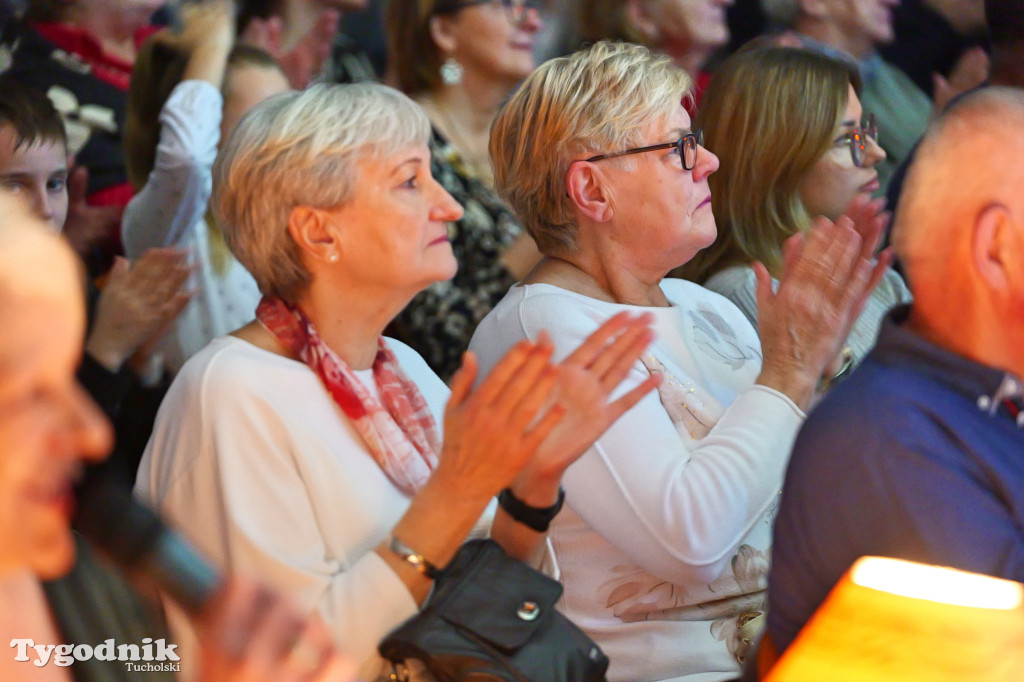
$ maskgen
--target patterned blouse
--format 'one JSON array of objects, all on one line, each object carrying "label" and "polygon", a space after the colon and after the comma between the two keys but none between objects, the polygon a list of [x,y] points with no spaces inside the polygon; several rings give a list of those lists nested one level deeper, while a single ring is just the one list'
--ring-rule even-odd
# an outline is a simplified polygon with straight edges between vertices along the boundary
[{"label": "patterned blouse", "polygon": [[458,271],[453,279],[436,283],[418,294],[392,322],[384,333],[413,347],[446,383],[460,366],[461,358],[478,324],[504,296],[515,281],[512,275],[499,261],[500,254],[522,233],[522,228],[510,209],[493,190],[471,175],[455,148],[434,128],[429,145],[432,155],[431,170],[434,177],[466,209],[463,218],[449,224],[449,236],[458,265]]}]

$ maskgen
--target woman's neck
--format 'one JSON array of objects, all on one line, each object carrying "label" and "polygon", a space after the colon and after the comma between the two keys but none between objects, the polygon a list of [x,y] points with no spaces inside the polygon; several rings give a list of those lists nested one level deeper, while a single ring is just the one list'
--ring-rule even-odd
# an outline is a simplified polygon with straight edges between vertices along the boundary
[{"label": "woman's neck", "polygon": [[330,283],[323,281],[324,286],[312,286],[295,302],[315,326],[322,340],[354,370],[362,370],[371,368],[377,351],[378,341],[387,326],[410,301],[415,292],[400,296],[394,289],[369,290],[365,287],[358,288],[349,283]]},{"label": "woman's neck", "polygon": [[577,252],[558,256],[546,256],[522,283],[548,283],[594,299],[620,304],[653,307],[666,307],[670,305],[660,286],[661,277],[646,279],[638,277],[616,262],[584,256]]},{"label": "woman's neck", "polygon": [[429,93],[418,98],[435,127],[453,145],[476,175],[490,186],[493,180],[488,151],[489,134],[491,126],[501,103],[509,90],[507,86],[476,77],[466,72],[462,83],[443,86],[435,92]]}]

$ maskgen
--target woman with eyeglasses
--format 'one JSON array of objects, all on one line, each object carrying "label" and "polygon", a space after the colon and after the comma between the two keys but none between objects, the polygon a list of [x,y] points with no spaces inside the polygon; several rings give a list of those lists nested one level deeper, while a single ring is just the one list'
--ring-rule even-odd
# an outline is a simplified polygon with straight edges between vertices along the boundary
[{"label": "woman with eyeglasses", "polygon": [[629,371],[626,386],[660,376],[658,387],[620,417],[564,475],[565,507],[552,524],[549,536],[565,590],[561,606],[610,656],[609,681],[680,680],[707,682],[734,678],[750,644],[761,627],[773,517],[790,447],[825,368],[838,355],[845,331],[886,264],[874,266],[869,259],[882,225],[877,204],[860,203],[855,219],[824,220],[791,246],[789,264],[776,293],[770,289],[768,274],[760,267],[761,336],[730,301],[689,281],[662,278],[715,241],[716,227],[708,181],[720,163],[703,145],[681,103],[693,84],[688,73],[637,45],[600,42],[573,55],[546,62],[530,75],[495,120],[490,147],[498,188],[521,217],[545,257],[480,325],[471,344],[484,370],[494,367],[510,345],[548,333],[560,358],[608,318],[625,311],[652,314],[656,339]]},{"label": "woman with eyeglasses", "polygon": [[536,0],[389,0],[385,12],[391,83],[418,102],[428,114],[432,129],[430,144],[433,176],[465,207],[465,216],[449,224],[452,246],[461,268],[452,281],[439,283],[420,293],[389,327],[389,334],[413,346],[445,381],[455,372],[475,327],[514,283],[523,277],[540,257],[535,245],[504,202],[493,192],[493,178],[487,148],[490,127],[501,101],[534,69],[533,42],[541,23]]},{"label": "woman with eyeglasses", "polygon": [[[860,77],[854,65],[803,49],[758,45],[735,55],[721,65],[707,91],[698,117],[710,146],[722,162],[719,171],[710,181],[719,233],[716,242],[693,259],[678,273],[730,298],[757,328],[758,322],[756,279],[751,263],[759,260],[777,280],[784,270],[784,244],[790,236],[808,231],[814,215],[836,220],[856,196],[875,192],[879,185],[876,165],[886,157],[872,115],[864,113],[858,96]],[[849,369],[859,363],[873,345],[882,319],[891,306],[911,300],[909,291],[897,272],[888,271],[866,304],[847,340]]]}]

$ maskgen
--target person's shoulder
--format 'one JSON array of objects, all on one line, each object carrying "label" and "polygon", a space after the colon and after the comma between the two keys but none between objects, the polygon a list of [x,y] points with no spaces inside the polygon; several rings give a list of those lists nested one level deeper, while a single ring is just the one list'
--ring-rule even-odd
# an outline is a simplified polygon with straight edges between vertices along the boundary
[{"label": "person's shoulder", "polygon": [[[750,318],[740,305],[750,301],[753,308],[752,313],[756,318],[756,280],[751,268],[744,266],[722,270],[719,274],[723,277],[736,278],[726,286],[725,280],[720,280],[716,289],[710,288],[707,283],[703,286],[687,280],[667,278],[662,283],[662,289],[671,303],[682,311],[692,311],[704,318],[719,319],[730,327],[737,338],[746,337],[747,342],[761,346]],[[744,283],[748,276],[750,280],[749,293]]]},{"label": "person's shoulder", "polygon": [[411,380],[418,385],[422,383],[443,383],[426,361],[417,351],[402,341],[389,337],[385,337],[385,341],[394,354],[402,369]]},{"label": "person's shoulder", "polygon": [[311,374],[304,364],[262,349],[244,340],[231,336],[222,336],[212,340],[202,349],[186,361],[176,376],[169,393],[201,396],[203,400],[226,401],[236,401],[247,395],[271,395],[282,390],[282,383],[293,381],[297,378],[306,379]]}]

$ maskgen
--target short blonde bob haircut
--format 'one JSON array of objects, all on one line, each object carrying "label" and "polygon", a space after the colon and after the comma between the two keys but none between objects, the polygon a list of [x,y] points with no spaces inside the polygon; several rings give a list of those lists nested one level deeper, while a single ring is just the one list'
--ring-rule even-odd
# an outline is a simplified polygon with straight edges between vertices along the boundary
[{"label": "short blonde bob haircut", "polygon": [[290,213],[297,206],[325,209],[337,207],[352,199],[358,161],[367,156],[385,157],[409,146],[428,143],[430,125],[422,109],[399,91],[372,82],[347,85],[316,84],[306,90],[270,97],[247,113],[229,136],[214,165],[213,207],[227,244],[240,263],[252,274],[262,292],[292,302],[310,284],[310,276],[287,229]]},{"label": "short blonde bob haircut", "polygon": [[588,156],[656,142],[642,138],[648,126],[669,116],[689,94],[693,79],[664,56],[655,56],[645,47],[619,42],[598,42],[573,54],[545,62],[531,74],[501,110],[492,127],[489,149],[498,191],[512,207],[545,255],[575,251],[577,225],[571,200],[567,194],[566,177],[571,161]]},{"label": "short blonde bob haircut", "polygon": [[803,178],[833,144],[836,128],[845,109],[850,86],[860,91],[860,79],[855,65],[800,48],[769,46],[762,42],[737,53],[718,68],[703,97],[697,123],[705,133],[705,146],[719,156],[720,169],[709,178],[718,236],[714,244],[698,254],[675,273],[700,283],[719,270],[760,260],[776,278],[781,272],[783,242],[790,236],[809,227],[811,219],[798,193]]}]

